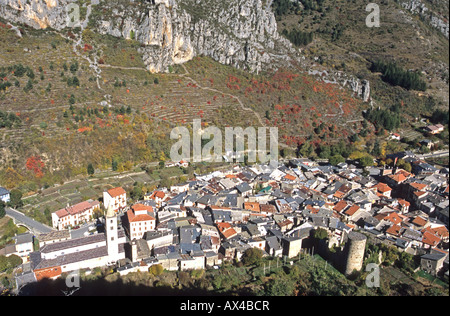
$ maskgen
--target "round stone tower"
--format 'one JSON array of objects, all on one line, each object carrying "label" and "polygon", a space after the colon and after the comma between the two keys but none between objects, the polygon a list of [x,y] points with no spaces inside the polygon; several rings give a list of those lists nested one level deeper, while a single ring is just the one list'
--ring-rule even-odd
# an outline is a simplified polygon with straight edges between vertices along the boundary
[{"label": "round stone tower", "polygon": [[355,232],[351,232],[348,234],[347,249],[347,255],[345,269],[345,275],[348,276],[352,274],[355,270],[359,272],[362,268],[364,257],[367,238],[362,234]]}]

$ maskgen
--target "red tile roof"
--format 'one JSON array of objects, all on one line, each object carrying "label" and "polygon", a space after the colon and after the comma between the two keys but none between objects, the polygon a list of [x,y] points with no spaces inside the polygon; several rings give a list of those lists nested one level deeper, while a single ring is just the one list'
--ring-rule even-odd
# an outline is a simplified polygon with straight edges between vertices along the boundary
[{"label": "red tile roof", "polygon": [[397,225],[393,225],[386,230],[386,233],[396,236],[399,236],[400,234],[401,226]]},{"label": "red tile roof", "polygon": [[89,201],[85,201],[72,206],[68,207],[57,211],[56,214],[59,218],[70,215],[75,215],[81,213],[82,213],[100,204],[98,201],[93,201],[91,202]]},{"label": "red tile roof", "polygon": [[127,216],[128,220],[130,223],[135,222],[151,221],[155,221],[157,220],[153,217],[147,214],[145,214],[135,215],[134,211],[131,209],[127,211]]},{"label": "red tile roof", "polygon": [[437,245],[438,245],[441,240],[438,236],[436,236],[428,231],[426,229],[423,234],[422,242],[425,244],[435,247]]},{"label": "red tile roof", "polygon": [[381,183],[379,183],[375,186],[379,192],[384,193],[392,191],[392,187],[391,189],[387,184],[383,183],[379,182]]},{"label": "red tile roof", "polygon": [[107,191],[110,196],[114,198],[115,197],[122,196],[120,195],[126,194],[126,191],[121,187],[116,187],[118,188],[114,188]]},{"label": "red tile roof", "polygon": [[349,205],[345,200],[340,200],[342,201],[339,201],[333,209],[334,210],[340,213],[341,212]]},{"label": "red tile roof", "polygon": [[343,213],[349,216],[352,216],[361,208],[357,205],[353,205]]},{"label": "red tile roof", "polygon": [[245,210],[249,210],[255,212],[260,212],[260,204],[256,202],[245,202],[244,204],[244,208]]}]

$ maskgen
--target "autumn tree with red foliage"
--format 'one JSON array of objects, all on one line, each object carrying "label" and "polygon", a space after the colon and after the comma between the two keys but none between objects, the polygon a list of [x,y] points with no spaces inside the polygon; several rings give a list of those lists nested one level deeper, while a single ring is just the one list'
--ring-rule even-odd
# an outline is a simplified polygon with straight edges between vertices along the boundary
[{"label": "autumn tree with red foliage", "polygon": [[45,164],[44,164],[39,156],[34,156],[27,159],[26,168],[34,172],[35,176],[39,178],[43,176],[43,169],[45,166]]}]

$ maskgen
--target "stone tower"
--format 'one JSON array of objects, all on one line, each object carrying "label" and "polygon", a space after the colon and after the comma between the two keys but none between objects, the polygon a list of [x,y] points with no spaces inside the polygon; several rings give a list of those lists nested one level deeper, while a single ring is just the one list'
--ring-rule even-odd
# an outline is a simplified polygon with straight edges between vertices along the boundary
[{"label": "stone tower", "polygon": [[347,276],[351,275],[353,271],[360,271],[362,268],[364,257],[367,238],[362,234],[355,232],[351,232],[348,234],[347,249],[346,255],[347,253],[345,268],[345,275]]},{"label": "stone tower", "polygon": [[118,221],[117,216],[112,208],[113,207],[109,207],[106,213],[105,220],[105,230],[107,241],[107,247],[109,259],[109,263],[116,263],[119,259],[119,248],[118,225]]}]

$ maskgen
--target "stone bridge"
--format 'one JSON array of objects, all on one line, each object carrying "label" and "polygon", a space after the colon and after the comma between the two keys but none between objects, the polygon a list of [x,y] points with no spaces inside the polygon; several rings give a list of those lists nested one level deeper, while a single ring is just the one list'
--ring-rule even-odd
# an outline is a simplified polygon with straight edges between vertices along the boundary
[{"label": "stone bridge", "polygon": [[22,213],[11,208],[6,208],[6,216],[7,216],[13,219],[14,223],[18,226],[22,226],[26,228],[32,233],[36,236],[43,233],[48,233],[52,231],[54,231],[54,229],[44,224],[38,222],[26,216]]}]

